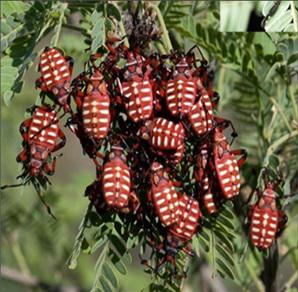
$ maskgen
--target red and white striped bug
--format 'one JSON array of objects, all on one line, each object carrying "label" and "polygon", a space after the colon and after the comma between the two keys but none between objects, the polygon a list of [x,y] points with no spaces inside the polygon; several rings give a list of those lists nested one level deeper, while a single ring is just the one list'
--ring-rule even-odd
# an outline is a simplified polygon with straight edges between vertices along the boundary
[{"label": "red and white striped bug", "polygon": [[213,111],[213,106],[210,98],[205,89],[201,89],[201,96],[197,102],[195,103],[191,109],[188,114],[188,119],[190,122],[193,129],[197,135],[202,135],[212,130],[213,126],[213,118],[214,120]]},{"label": "red and white striped bug", "polygon": [[151,191],[149,195],[149,200],[153,202],[154,208],[160,220],[164,226],[169,226],[177,222],[179,217],[180,208],[178,199],[178,195],[174,187],[172,182],[169,178],[167,173],[159,162],[154,162],[151,166]]},{"label": "red and white striped bug", "polygon": [[55,98],[55,102],[63,106],[66,111],[69,111],[69,98],[72,72],[73,62],[72,58],[68,56],[64,56],[62,52],[59,49],[46,47],[41,55],[39,65],[39,71],[41,72],[41,76],[36,82],[37,87],[41,88],[42,91],[52,93]]},{"label": "red and white striped bug", "polygon": [[[24,121],[20,126],[20,132],[24,141],[24,147],[20,154],[16,157],[18,162],[23,162],[32,176],[39,176],[43,170],[47,174],[52,175],[55,169],[56,159],[54,158],[51,165],[48,164],[48,159],[50,154],[60,149],[65,145],[66,139],[64,134],[58,124],[58,118],[55,111],[51,108],[46,106],[38,106],[34,111],[32,117]],[[57,142],[58,138],[62,139],[58,144]]]},{"label": "red and white striped bug", "polygon": [[198,201],[194,198],[188,196],[184,194],[179,199],[179,210],[180,208],[179,217],[177,223],[170,227],[169,231],[175,236],[184,242],[190,240],[197,230],[198,224],[199,219],[202,215],[200,210]]},{"label": "red and white striped bug", "polygon": [[151,84],[149,79],[148,74],[142,72],[142,65],[143,61],[140,56],[134,57],[133,53],[129,51],[127,59],[126,69],[124,73],[124,82],[118,82],[121,94],[124,99],[124,104],[126,109],[129,116],[133,122],[137,122],[149,119],[151,117],[153,109],[153,96]]},{"label": "red and white striped bug", "polygon": [[214,177],[211,167],[209,163],[211,157],[210,153],[210,149],[206,143],[199,147],[199,152],[195,158],[196,163],[195,166],[195,178],[199,186],[199,198],[201,198],[204,206],[208,213],[211,214],[217,213],[220,201],[214,192],[214,188],[216,177]]},{"label": "red and white striped bug", "polygon": [[182,57],[180,61],[176,65],[172,75],[172,78],[168,80],[167,84],[166,93],[166,101],[167,107],[170,112],[173,116],[182,116],[188,114],[193,106],[197,95],[197,82],[196,78],[192,76],[192,72],[189,69],[189,65],[186,61],[186,57]]},{"label": "red and white striped bug", "polygon": [[262,250],[269,248],[275,241],[278,234],[284,227],[287,221],[287,216],[280,210],[278,210],[276,200],[278,198],[278,194],[273,190],[277,188],[279,181],[275,183],[276,182],[269,181],[268,176],[267,169],[263,173],[265,189],[264,191],[256,190],[256,194],[258,195],[258,201],[254,205],[250,207],[249,217],[250,225],[249,233],[252,244],[256,247]]},{"label": "red and white striped bug", "polygon": [[109,207],[115,208],[124,213],[128,213],[130,211],[130,207],[133,207],[135,212],[139,205],[139,201],[137,197],[131,190],[131,179],[130,172],[128,166],[126,162],[126,158],[123,152],[123,148],[118,146],[112,146],[112,150],[109,156],[109,161],[105,163],[103,167],[102,178],[102,184],[103,194],[105,201]]},{"label": "red and white striped bug", "polygon": [[84,80],[87,85],[86,90],[86,95],[79,94],[75,96],[75,100],[80,114],[85,132],[89,138],[97,141],[106,137],[108,133],[110,126],[110,99],[109,95],[104,78],[100,70],[96,69],[89,79],[84,76],[80,76],[77,78]]},{"label": "red and white striped bug", "polygon": [[[240,190],[240,176],[239,167],[244,163],[246,159],[247,153],[244,149],[231,150],[230,145],[227,139],[223,133],[224,127],[219,124],[214,130],[212,134],[213,152],[213,158],[214,168],[216,172],[217,179],[223,195],[225,199],[230,199],[238,195]],[[237,162],[235,155],[243,155]]]},{"label": "red and white striped bug", "polygon": [[162,150],[176,150],[174,157],[174,162],[178,163],[182,160],[185,148],[184,142],[185,132],[183,127],[181,123],[175,124],[175,123],[164,118],[156,118],[152,120],[146,121],[144,126],[141,128],[140,133],[143,139],[148,140],[151,145],[156,148]]}]

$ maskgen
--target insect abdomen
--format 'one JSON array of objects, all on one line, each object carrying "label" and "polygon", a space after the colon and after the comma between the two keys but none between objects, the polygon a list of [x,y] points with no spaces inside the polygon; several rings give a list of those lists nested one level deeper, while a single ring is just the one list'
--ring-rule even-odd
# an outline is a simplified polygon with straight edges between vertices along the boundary
[{"label": "insect abdomen", "polygon": [[106,203],[110,206],[116,208],[122,208],[128,206],[129,202],[130,189],[131,185],[130,174],[129,170],[126,164],[118,161],[111,161],[106,163],[103,170],[103,190]]},{"label": "insect abdomen", "polygon": [[129,116],[134,122],[138,122],[142,120],[146,120],[150,118],[153,108],[153,99],[152,88],[150,83],[148,79],[139,79],[128,82],[122,83],[122,88],[124,96],[130,100],[126,104],[126,108]]},{"label": "insect abdomen", "polygon": [[277,211],[275,211],[268,209],[262,209],[256,206],[253,211],[251,218],[250,231],[250,237],[253,245],[261,249],[265,249],[271,246],[275,240],[278,224],[278,215]]},{"label": "insect abdomen", "polygon": [[38,144],[46,147],[50,153],[54,149],[58,135],[58,119],[55,110],[49,111],[43,107],[38,107],[33,114],[28,134],[29,134],[29,144]]},{"label": "insect abdomen", "polygon": [[98,92],[93,92],[85,97],[83,103],[82,111],[84,128],[86,133],[91,137],[95,139],[101,139],[106,136],[109,129],[110,123],[110,110],[109,112],[110,100],[108,96],[109,95],[101,94]]},{"label": "insect abdomen", "polygon": [[167,85],[166,94],[167,92],[166,98],[167,106],[172,115],[176,116],[181,114],[183,115],[189,113],[194,103],[196,96],[197,91],[194,80],[191,78],[187,78],[183,76],[179,76],[174,79],[168,81]]}]

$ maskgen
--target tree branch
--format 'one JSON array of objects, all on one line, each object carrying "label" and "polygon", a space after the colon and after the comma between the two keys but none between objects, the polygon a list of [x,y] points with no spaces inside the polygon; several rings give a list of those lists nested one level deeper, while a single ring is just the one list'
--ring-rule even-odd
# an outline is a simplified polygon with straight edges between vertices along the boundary
[{"label": "tree branch", "polygon": [[66,292],[80,292],[84,291],[82,288],[74,286],[65,286],[55,285],[47,283],[40,281],[37,277],[26,274],[14,269],[5,266],[1,266],[1,278],[6,279],[31,288],[39,288],[37,287],[43,288],[43,291],[47,291]]}]

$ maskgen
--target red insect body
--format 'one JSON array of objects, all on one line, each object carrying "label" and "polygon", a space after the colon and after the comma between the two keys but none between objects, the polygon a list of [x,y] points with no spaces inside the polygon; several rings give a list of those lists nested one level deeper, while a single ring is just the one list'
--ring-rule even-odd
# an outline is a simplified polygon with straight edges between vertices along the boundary
[{"label": "red insect body", "polygon": [[143,74],[141,65],[143,61],[141,58],[135,58],[131,52],[128,57],[128,61],[126,65],[127,69],[125,73],[125,81],[119,84],[120,90],[125,99],[124,103],[128,114],[132,121],[137,122],[149,119],[152,113],[153,109],[153,98],[152,87],[147,74]]},{"label": "red insect body", "polygon": [[212,190],[212,184],[208,176],[206,175],[203,180],[202,182],[202,186],[203,190],[202,189],[203,194],[202,197],[204,206],[209,214],[214,214],[218,212],[218,208],[217,207],[218,203]]},{"label": "red insect body", "polygon": [[67,106],[69,100],[70,86],[72,70],[72,63],[71,58],[63,56],[63,54],[58,50],[54,48],[49,48],[47,47],[42,54],[40,58],[39,66],[39,70],[41,73],[41,77],[37,80],[37,84],[41,89],[42,91],[49,92],[53,94],[57,97],[57,101],[60,105]]},{"label": "red insect body", "polygon": [[109,162],[105,163],[103,169],[102,179],[103,187],[103,191],[105,200],[108,206],[121,209],[128,207],[129,203],[131,183],[130,172],[128,167],[126,163],[126,159],[123,153],[123,149],[120,147],[113,146]]},{"label": "red insect body", "polygon": [[170,232],[183,241],[189,241],[195,233],[197,229],[198,223],[198,221],[201,216],[201,212],[200,210],[198,201],[195,199],[186,195],[184,195],[179,198],[179,207],[180,211],[179,214],[179,218],[176,224],[170,227]]},{"label": "red insect body", "polygon": [[207,94],[203,94],[200,98],[196,104],[194,105],[189,113],[188,117],[193,129],[197,135],[202,135],[212,130],[213,124],[213,113],[211,100]]},{"label": "red insect body", "polygon": [[163,118],[157,118],[152,121],[147,121],[144,128],[142,130],[142,137],[147,140],[149,140],[149,142],[152,146],[162,150],[176,150],[176,153],[174,155],[176,163],[180,161],[183,157],[184,149],[184,140],[185,134],[183,126],[180,124],[175,124],[174,122],[167,120]]},{"label": "red insect body", "polygon": [[187,63],[185,58],[181,58],[183,59],[177,64],[174,72],[173,73],[173,77],[167,82],[166,95],[166,102],[168,109],[173,116],[184,115],[189,113],[194,103],[196,98],[197,92],[196,78],[192,77],[189,69],[189,65]]},{"label": "red insect body", "polygon": [[152,113],[153,107],[153,97],[151,85],[148,78],[144,78],[135,76],[132,81],[122,83],[123,94],[129,101],[125,104],[127,112],[132,121],[137,122],[149,119]]},{"label": "red insect body", "polygon": [[197,182],[198,182],[200,187],[199,192],[199,197],[202,198],[203,204],[209,214],[213,214],[218,211],[217,207],[218,203],[215,198],[215,196],[212,190],[214,179],[212,175],[212,171],[209,170],[213,167],[209,164],[210,156],[207,144],[204,144],[200,149],[199,153],[196,158],[195,177]]},{"label": "red insect body", "polygon": [[166,226],[170,226],[178,221],[180,209],[179,205],[178,196],[173,184],[169,179],[162,165],[156,162],[154,162],[151,167],[151,193],[150,195],[156,212],[161,222]]},{"label": "red insect body", "polygon": [[87,95],[81,98],[76,99],[79,110],[82,114],[82,118],[85,132],[91,138],[97,140],[104,138],[107,134],[109,130],[110,124],[110,99],[103,76],[99,70],[96,70],[87,83]]},{"label": "red insect body", "polygon": [[[56,112],[52,109],[45,106],[41,106],[36,108],[31,118],[23,122],[20,127],[21,132],[24,140],[30,149],[30,153],[27,153],[26,148],[21,152],[17,158],[18,161],[26,161],[30,156],[29,170],[30,168],[31,175],[35,176],[35,175],[39,174],[44,165],[46,173],[50,173],[54,171],[55,163],[55,159],[52,165],[52,169],[47,163],[47,160],[50,153],[56,151],[65,145],[65,136],[59,127]],[[59,136],[63,140],[59,143],[57,143]]]},{"label": "red insect body", "polygon": [[240,174],[239,169],[238,162],[235,156],[231,150],[230,151],[230,146],[225,136],[220,128],[216,128],[214,132],[213,139],[213,147],[214,163],[219,184],[221,188],[223,194],[226,199],[230,199],[239,194],[240,188]]},{"label": "red insect body", "polygon": [[270,247],[274,242],[276,238],[277,233],[286,222],[286,217],[284,213],[276,209],[276,202],[277,194],[272,188],[272,184],[267,185],[265,191],[258,196],[260,196],[258,201],[255,205],[251,207],[250,225],[250,229],[249,233],[252,244],[260,249],[266,249]]}]

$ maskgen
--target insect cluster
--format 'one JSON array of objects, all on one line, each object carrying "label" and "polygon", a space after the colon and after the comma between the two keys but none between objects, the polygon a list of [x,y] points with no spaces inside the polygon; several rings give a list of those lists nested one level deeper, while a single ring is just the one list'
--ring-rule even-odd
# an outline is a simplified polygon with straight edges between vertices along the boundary
[{"label": "insect cluster", "polygon": [[[201,59],[197,60],[192,48],[188,53],[173,52],[167,56],[156,53],[146,55],[135,49],[130,49],[123,44],[120,39],[112,38],[107,43],[108,53],[99,52],[91,56],[85,66],[85,70],[72,80],[72,59],[66,56],[58,48],[46,48],[40,57],[39,70],[41,75],[36,84],[41,89],[42,105],[31,108],[32,117],[22,123],[20,129],[23,139],[23,149],[16,159],[23,164],[24,171],[22,177],[36,186],[46,184],[47,176],[54,173],[56,162],[55,152],[64,146],[66,139],[59,125],[58,111],[68,116],[66,125],[77,137],[82,145],[83,153],[93,160],[96,171],[96,180],[86,188],[86,194],[100,214],[115,212],[139,222],[139,229],[147,229],[149,242],[160,242],[159,247],[152,245],[153,249],[163,249],[165,255],[158,264],[169,261],[175,265],[175,255],[180,250],[190,253],[188,244],[198,231],[202,217],[217,214],[224,203],[238,196],[240,189],[240,168],[246,157],[246,151],[242,149],[233,150],[224,130],[231,125],[233,139],[237,136],[230,121],[226,120],[215,115],[215,108],[220,98],[212,87],[212,73],[206,60],[201,54]],[[262,249],[268,248],[273,242],[277,229],[278,213],[274,205],[273,185],[266,183],[266,190],[260,197],[260,201],[252,209],[250,235],[253,244]],[[51,105],[45,102],[46,96],[51,100]]]}]

